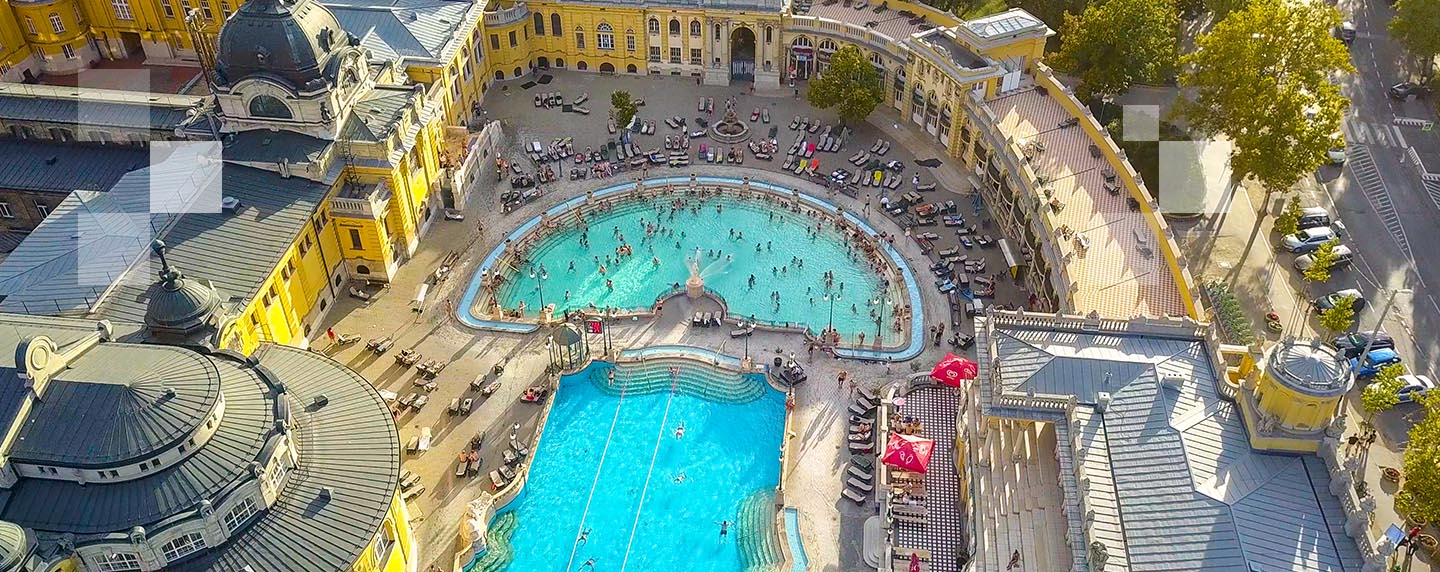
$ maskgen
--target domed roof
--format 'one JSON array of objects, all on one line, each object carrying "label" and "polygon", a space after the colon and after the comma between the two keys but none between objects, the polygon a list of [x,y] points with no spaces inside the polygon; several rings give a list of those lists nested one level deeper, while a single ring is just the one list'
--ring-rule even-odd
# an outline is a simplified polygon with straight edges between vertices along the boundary
[{"label": "domed roof", "polygon": [[248,0],[226,23],[218,36],[217,65],[224,84],[233,85],[253,75],[261,75],[286,82],[297,91],[309,91],[323,86],[327,75],[332,75],[334,66],[328,65],[335,52],[352,44],[352,39],[329,10],[314,0]]},{"label": "domed roof", "polygon": [[145,320],[147,326],[160,332],[181,334],[193,332],[211,323],[211,318],[221,303],[220,295],[214,288],[200,281],[186,279],[178,269],[171,268],[164,260],[163,250],[164,244],[157,240],[152,247],[161,257],[163,268],[160,274],[160,280],[150,288]]},{"label": "domed roof", "polygon": [[12,572],[20,569],[24,559],[29,556],[32,546],[31,538],[25,529],[11,522],[0,521],[0,572]]},{"label": "domed roof", "polygon": [[1339,395],[1347,391],[1350,385],[1350,372],[1347,364],[1336,350],[1315,340],[1311,341],[1286,340],[1272,348],[1267,365],[1267,373],[1277,381],[1294,390],[1318,397]]}]

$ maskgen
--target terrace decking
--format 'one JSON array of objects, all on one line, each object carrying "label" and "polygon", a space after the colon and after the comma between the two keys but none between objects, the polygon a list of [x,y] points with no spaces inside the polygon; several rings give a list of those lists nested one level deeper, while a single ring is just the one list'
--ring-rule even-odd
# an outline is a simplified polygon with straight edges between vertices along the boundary
[{"label": "terrace decking", "polygon": [[[1109,165],[1104,157],[1091,152],[1092,140],[1080,125],[1062,126],[1072,116],[1051,96],[1029,87],[986,101],[987,107],[997,116],[1000,130],[1025,148],[1031,166],[1051,191],[1049,197],[1037,197],[1053,206],[1042,208],[1058,228],[1067,227],[1076,234],[1070,240],[1062,236],[1053,237],[1063,258],[1052,263],[1064,265],[1074,286],[1074,311],[1082,315],[1096,310],[1102,315],[1116,317],[1181,315],[1186,312],[1183,296],[1161,251],[1160,238],[1153,232],[1142,211],[1132,210],[1127,201],[1131,196],[1122,184],[1117,192],[1107,192],[1104,174]],[[1082,248],[1081,238],[1089,244]]]},{"label": "terrace decking", "polygon": [[955,453],[956,419],[959,408],[959,398],[951,388],[925,387],[914,391],[905,396],[905,404],[899,408],[899,413],[920,419],[924,428],[923,436],[936,442],[924,479],[926,494],[924,503],[928,516],[928,522],[924,524],[905,521],[895,521],[895,545],[902,547],[924,549],[930,551],[931,559],[925,570],[933,572],[956,572],[960,570],[956,558],[963,547],[963,524],[965,515],[961,508],[961,481],[955,469]]},{"label": "terrace decking", "polygon": [[921,22],[911,23],[914,18],[905,16],[896,10],[887,8],[880,12],[876,13],[877,5],[868,5],[863,9],[857,10],[854,6],[859,4],[858,0],[849,7],[841,3],[826,5],[820,3],[814,4],[805,15],[833,20],[861,27],[867,27],[867,23],[872,22],[877,23],[871,29],[896,40],[903,40],[915,34],[936,27],[932,24]]}]

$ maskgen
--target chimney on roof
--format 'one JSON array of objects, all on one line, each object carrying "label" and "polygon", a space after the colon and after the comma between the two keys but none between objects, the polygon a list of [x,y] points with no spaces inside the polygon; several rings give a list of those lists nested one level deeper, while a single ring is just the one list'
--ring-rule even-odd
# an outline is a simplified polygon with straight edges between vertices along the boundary
[{"label": "chimney on roof", "polygon": [[1096,411],[1103,413],[1107,410],[1111,400],[1111,394],[1108,392],[1100,392],[1097,394],[1095,407]]}]

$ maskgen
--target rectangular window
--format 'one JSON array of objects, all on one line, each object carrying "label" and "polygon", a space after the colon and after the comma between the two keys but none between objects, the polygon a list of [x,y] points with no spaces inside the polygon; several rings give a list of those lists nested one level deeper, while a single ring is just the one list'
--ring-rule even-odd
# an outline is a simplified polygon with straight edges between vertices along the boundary
[{"label": "rectangular window", "polygon": [[575,43],[577,49],[585,49],[585,38],[583,32],[577,30],[575,37]]},{"label": "rectangular window", "polygon": [[75,51],[72,47],[67,44],[62,44],[62,51],[66,59],[76,59],[77,55]]},{"label": "rectangular window", "polygon": [[676,47],[672,47],[670,50],[670,55],[669,57],[670,63],[677,64],[681,64],[681,48]]},{"label": "rectangular window", "polygon": [[690,64],[695,65],[702,65],[702,56],[701,49],[693,48],[690,51]]},{"label": "rectangular window", "polygon": [[497,34],[490,34],[490,42],[492,49],[496,50],[500,49],[499,38]]},{"label": "rectangular window", "polygon": [[213,13],[212,8],[208,0],[201,0],[200,4],[202,12],[203,17],[208,20],[213,19]]},{"label": "rectangular window", "polygon": [[348,229],[353,250],[364,250],[360,234],[358,229]]},{"label": "rectangular window", "polygon": [[649,46],[649,61],[652,62],[657,63],[661,61],[661,51],[660,47],[656,46]]},{"label": "rectangular window", "polygon": [[601,33],[597,35],[597,48],[604,50],[614,50],[613,39],[614,41],[613,34],[605,33]]},{"label": "rectangular window", "polygon": [[181,6],[182,7],[181,14],[182,18],[184,17],[188,17],[192,9],[191,5],[190,0],[180,0]]},{"label": "rectangular window", "polygon": [[510,31],[508,35],[509,45],[511,47],[516,47],[518,43],[517,38],[515,31]]},{"label": "rectangular window", "polygon": [[117,20],[132,21],[133,19],[133,15],[130,7],[129,0],[112,0],[112,4]]},{"label": "rectangular window", "polygon": [[26,15],[25,20],[26,28],[30,34],[39,34],[36,28],[32,18]]},{"label": "rectangular window", "polygon": [[288,469],[282,461],[276,460],[267,473],[267,480],[274,490],[279,490],[288,471]]},{"label": "rectangular window", "polygon": [[626,43],[627,45],[627,51],[633,52],[636,51],[636,40],[635,36],[631,35],[627,35]]},{"label": "rectangular window", "polygon": [[96,568],[99,572],[129,572],[141,570],[140,560],[138,554],[132,553],[116,553],[112,554],[104,555],[93,558],[93,562]]},{"label": "rectangular window", "polygon": [[84,22],[84,16],[79,4],[72,5],[73,13],[77,26],[83,26]]},{"label": "rectangular window", "polygon": [[8,202],[0,202],[0,217],[7,218],[14,218],[13,210]]},{"label": "rectangular window", "polygon": [[167,562],[173,562],[183,557],[196,552],[205,548],[206,546],[202,533],[197,532],[188,534],[174,539],[162,545],[162,552]]},{"label": "rectangular window", "polygon": [[162,8],[166,18],[174,18],[175,16],[172,0],[161,0]]},{"label": "rectangular window", "polygon": [[39,212],[42,218],[47,217],[50,212],[50,208],[45,204],[35,200],[34,205],[35,209]]},{"label": "rectangular window", "polygon": [[229,18],[232,13],[231,7],[228,2],[221,1],[222,18],[226,20]]},{"label": "rectangular window", "polygon": [[257,513],[257,507],[252,498],[246,497],[238,504],[224,515],[223,522],[228,532],[232,534],[242,525],[246,523],[251,517]]}]

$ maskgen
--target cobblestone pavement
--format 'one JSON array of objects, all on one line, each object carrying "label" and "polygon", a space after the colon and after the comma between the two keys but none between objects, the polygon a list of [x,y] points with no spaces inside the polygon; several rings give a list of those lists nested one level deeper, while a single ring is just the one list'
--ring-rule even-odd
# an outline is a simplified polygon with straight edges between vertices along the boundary
[{"label": "cobblestone pavement", "polygon": [[[452,314],[481,259],[515,227],[549,207],[593,188],[633,179],[634,174],[548,184],[540,199],[501,216],[499,194],[510,186],[495,181],[486,165],[465,206],[466,221],[437,221],[387,290],[369,304],[343,299],[328,319],[337,332],[377,338],[393,334],[398,342],[390,354],[374,357],[361,344],[325,351],[360,372],[380,388],[403,394],[415,391],[413,370],[395,366],[391,354],[413,346],[427,356],[451,360],[424,410],[399,416],[401,442],[408,443],[422,427],[431,426],[436,438],[431,452],[405,458],[404,467],[420,475],[427,490],[412,502],[424,566],[434,563],[448,570],[463,504],[491,486],[487,477],[516,422],[523,437],[532,433],[540,408],[517,402],[524,388],[540,379],[547,362],[542,334],[523,336],[474,331],[457,324]],[[600,145],[610,136],[605,127],[610,91],[622,88],[647,101],[640,116],[657,121],[657,135],[636,137],[641,148],[660,147],[668,129],[662,119],[676,115],[693,119],[699,95],[714,97],[718,108],[733,94],[746,122],[753,107],[768,106],[783,154],[771,164],[748,157],[743,166],[697,164],[687,168],[649,170],[650,177],[683,174],[747,176],[793,186],[821,197],[829,194],[822,186],[777,171],[794,133],[787,128],[794,114],[834,121],[830,113],[814,111],[787,91],[780,96],[751,96],[732,88],[702,87],[678,78],[627,78],[560,72],[552,83],[525,90],[515,81],[492,89],[482,115],[503,125],[506,155],[521,160],[523,142],[573,136],[577,150]],[[788,439],[794,450],[786,500],[800,511],[802,537],[812,570],[841,571],[865,569],[859,555],[862,521],[876,512],[872,504],[859,506],[841,498],[839,472],[848,458],[844,435],[851,390],[836,383],[840,371],[849,371],[852,380],[873,388],[930,366],[945,353],[930,345],[920,357],[905,364],[868,364],[807,355],[797,335],[757,332],[748,342],[748,352],[759,361],[793,353],[810,370],[810,381],[797,389],[793,429]],[[939,179],[941,190],[925,194],[926,200],[955,200],[969,223],[978,220],[971,206],[965,174],[948,160],[938,169],[916,168],[913,160],[945,156],[933,139],[901,123],[894,110],[878,109],[839,154],[816,153],[824,170],[852,166],[844,159],[883,136],[896,144],[886,159],[904,160],[906,182],[897,193],[910,190],[909,177],[919,169],[923,183]],[[726,329],[690,329],[682,308],[668,308],[657,317],[614,327],[620,348],[665,343],[685,343],[740,356],[747,342],[730,338]],[[974,330],[969,319],[952,320],[946,300],[935,291],[927,257],[913,241],[895,242],[920,283],[925,324],[947,323],[947,329]],[[502,389],[464,418],[446,414],[449,400],[473,392],[467,384],[499,362],[506,363]],[[863,188],[858,199],[836,194],[830,199],[851,212],[861,213],[880,231],[903,235],[900,224],[864,206],[867,199],[878,205],[877,189]],[[463,254],[447,280],[431,288],[424,312],[414,313],[407,306],[418,285],[453,251]],[[486,431],[481,476],[471,478],[454,477],[456,458],[478,431]],[[532,96],[547,91],[560,91],[568,101],[588,92],[590,116],[534,108]],[[1022,303],[1027,295],[1002,279],[996,303]],[[969,255],[987,257],[991,272],[1002,272],[1004,262],[997,249],[974,250]],[[958,244],[955,236],[938,226],[938,249]],[[750,127],[763,136],[769,128],[757,122]],[[318,347],[327,345],[320,329]]]}]

